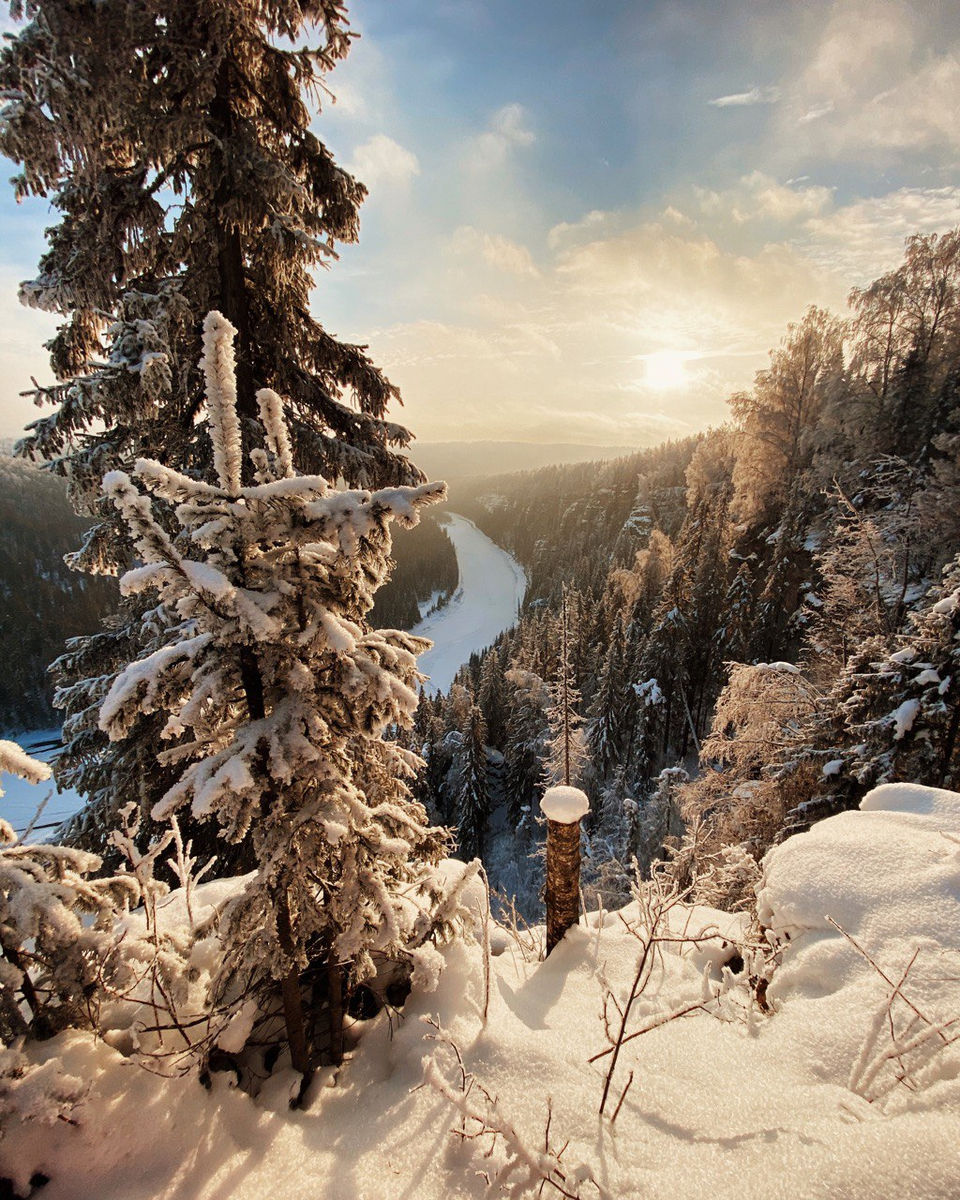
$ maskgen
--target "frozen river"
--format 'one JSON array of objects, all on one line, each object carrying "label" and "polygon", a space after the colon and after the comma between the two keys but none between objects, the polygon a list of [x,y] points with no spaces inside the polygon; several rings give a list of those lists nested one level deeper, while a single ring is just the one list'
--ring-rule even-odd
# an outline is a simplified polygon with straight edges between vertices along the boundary
[{"label": "frozen river", "polygon": [[446,529],[456,552],[459,570],[459,582],[456,592],[447,605],[421,622],[412,632],[431,639],[435,646],[420,657],[418,666],[430,679],[427,689],[430,693],[448,690],[460,666],[469,660],[471,654],[492,644],[498,635],[513,626],[526,589],[526,578],[522,567],[505,551],[484,534],[470,520],[452,513]]}]

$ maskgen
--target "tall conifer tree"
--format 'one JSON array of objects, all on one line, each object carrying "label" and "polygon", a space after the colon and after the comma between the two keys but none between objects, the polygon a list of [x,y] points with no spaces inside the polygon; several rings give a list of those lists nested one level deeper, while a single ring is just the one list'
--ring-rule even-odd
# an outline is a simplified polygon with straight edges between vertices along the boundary
[{"label": "tall conifer tree", "polygon": [[[115,470],[103,480],[106,494],[131,532],[142,564],[123,575],[124,591],[153,593],[164,629],[152,648],[119,672],[100,709],[99,725],[112,740],[126,740],[142,711],[163,717],[159,755],[174,779],[152,812],[157,821],[188,810],[197,821],[217,821],[224,842],[250,842],[257,870],[226,906],[219,925],[225,952],[214,987],[220,997],[279,983],[293,1066],[308,1078],[313,1063],[300,995],[300,972],[319,962],[327,972],[329,1058],[339,1063],[344,995],[376,973],[376,957],[409,961],[432,928],[431,908],[443,891],[434,867],[445,849],[445,831],[430,828],[408,785],[421,761],[382,734],[390,725],[409,727],[418,700],[416,656],[429,643],[396,630],[370,630],[364,622],[390,561],[390,522],[415,526],[421,507],[444,497],[444,485],[338,492],[321,476],[297,476],[280,396],[268,389],[258,391],[264,446],[253,451],[254,484],[243,487],[232,326],[215,311],[204,321],[204,366],[215,468],[212,481],[195,480],[150,459],[139,459],[132,476]],[[172,508],[180,536],[171,538],[158,516]]]},{"label": "tall conifer tree", "polygon": [[[202,405],[200,326],[207,310],[220,309],[237,332],[237,408],[244,451],[256,435],[256,391],[269,386],[284,397],[297,466],[360,486],[418,482],[420,474],[400,451],[410,440],[407,431],[387,420],[387,407],[399,394],[359,346],[339,342],[309,313],[314,270],[336,259],[336,244],[355,241],[365,187],[339,166],[312,130],[308,99],[320,100],[325,76],[348,52],[352,36],[341,0],[128,3],[124,0],[32,0],[12,5],[13,15],[29,22],[0,55],[0,85],[7,100],[0,121],[0,151],[21,165],[16,194],[48,197],[58,215],[36,278],[21,287],[22,301],[64,317],[50,348],[56,384],[38,391],[35,400],[54,409],[31,425],[21,449],[68,478],[75,506],[97,518],[73,566],[114,575],[130,564],[130,539],[98,489],[103,474],[146,455],[189,474],[204,475],[212,455]],[[117,669],[163,633],[156,614],[139,599],[127,602],[104,633],[72,643],[56,669],[68,746],[57,767],[60,782],[77,787],[91,801],[71,835],[101,850],[116,806],[135,799],[145,811],[170,780],[149,772],[143,750],[157,735],[156,718],[143,714],[139,736],[121,749],[108,746],[96,726],[96,710]]]}]

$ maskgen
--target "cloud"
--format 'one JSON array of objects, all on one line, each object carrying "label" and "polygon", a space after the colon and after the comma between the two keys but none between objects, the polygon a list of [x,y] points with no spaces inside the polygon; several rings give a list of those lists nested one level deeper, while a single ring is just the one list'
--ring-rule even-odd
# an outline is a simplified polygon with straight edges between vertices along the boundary
[{"label": "cloud", "polygon": [[[898,265],[908,234],[948,228],[960,221],[960,187],[897,188],[884,195],[842,201],[835,190],[802,175],[786,181],[756,169],[720,189],[679,189],[641,211],[589,209],[580,217],[552,225],[539,245],[482,228],[479,218],[459,226],[425,268],[420,286],[439,319],[401,322],[356,332],[403,390],[408,424],[428,439],[513,438],[646,445],[727,419],[727,397],[750,384],[786,331],[812,303],[844,314],[848,290]],[[682,361],[682,372],[649,371],[648,364]]]},{"label": "cloud", "polygon": [[553,250],[596,237],[603,228],[610,225],[614,218],[613,214],[600,210],[590,210],[578,222],[562,222],[555,225],[548,231],[547,240],[549,248]]},{"label": "cloud", "polygon": [[536,277],[538,271],[527,248],[505,237],[482,232],[471,226],[461,226],[455,232],[451,241],[451,249],[459,255],[480,259],[495,270],[521,277],[527,276]]},{"label": "cloud", "polygon": [[[749,253],[736,252],[692,224],[671,219],[647,220],[597,210],[553,237],[552,257],[534,270],[523,247],[470,227],[460,228],[450,243],[444,274],[429,281],[431,295],[442,307],[444,319],[401,323],[362,335],[375,357],[402,388],[409,425],[431,439],[518,438],[646,445],[726,419],[728,394],[749,384],[789,322],[798,319],[807,303],[841,306],[848,285],[792,247],[773,244]],[[665,360],[679,354],[685,364],[682,378],[668,381],[670,391],[654,386],[646,362],[658,355]],[[465,290],[463,268],[470,257],[496,269]]]},{"label": "cloud", "polygon": [[[960,127],[955,117],[960,108],[960,29],[952,5],[908,5],[897,0],[851,0],[835,6],[797,76],[784,84],[784,98],[775,138],[790,144],[791,152],[810,156],[891,162],[905,155],[960,149]],[[808,138],[791,141],[811,126]]]},{"label": "cloud", "polygon": [[806,220],[796,242],[797,248],[811,261],[829,267],[845,277],[851,286],[864,284],[897,264],[902,257],[905,239],[915,233],[941,232],[960,223],[960,186],[946,186],[938,188],[902,188],[882,196],[857,200]]},{"label": "cloud", "polygon": [[778,87],[770,86],[761,88],[754,86],[747,91],[726,95],[709,100],[708,104],[717,108],[736,107],[775,104],[780,100],[781,92]]},{"label": "cloud", "polygon": [[733,187],[720,191],[696,189],[701,212],[713,218],[727,218],[739,226],[754,221],[768,221],[781,224],[786,224],[821,213],[832,204],[833,189],[818,185],[799,186],[800,180],[790,184],[781,184],[772,177],[760,171],[754,171],[740,179]]},{"label": "cloud", "polygon": [[346,168],[372,190],[382,185],[397,187],[407,186],[414,176],[420,175],[420,166],[416,155],[386,135],[378,133],[356,148]]},{"label": "cloud", "polygon": [[522,105],[512,102],[493,112],[486,129],[473,139],[471,147],[472,165],[484,170],[504,163],[513,151],[533,145],[537,137],[529,125],[528,114]]}]

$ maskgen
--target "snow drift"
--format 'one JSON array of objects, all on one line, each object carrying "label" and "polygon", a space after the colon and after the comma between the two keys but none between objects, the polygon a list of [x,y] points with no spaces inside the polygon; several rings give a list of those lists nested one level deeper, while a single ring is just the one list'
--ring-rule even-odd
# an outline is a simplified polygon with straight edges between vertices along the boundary
[{"label": "snow drift", "polygon": [[[651,1030],[623,1044],[611,1094],[622,1106],[597,1115],[609,1056],[589,1061],[609,1046],[602,1014],[619,1020],[643,943],[644,898],[617,913],[592,913],[544,963],[536,960],[535,940],[493,930],[488,998],[482,938],[443,948],[444,968],[433,991],[416,990],[400,1016],[383,1014],[353,1030],[358,1046],[335,1080],[328,1073],[314,1081],[307,1112],[288,1111],[292,1072],[275,1074],[256,1102],[232,1088],[230,1073],[216,1075],[210,1092],[193,1080],[156,1079],[88,1035],[68,1033],[30,1050],[89,1086],[72,1124],[9,1121],[0,1141],[0,1170],[24,1188],[34,1171],[50,1176],[44,1200],[248,1197],[339,1200],[480,1197],[511,1154],[509,1137],[459,1137],[461,1113],[449,1096],[496,1097],[495,1110],[534,1162],[559,1159],[569,1193],[583,1196],[781,1198],[910,1196],[915,1200],[943,1200],[956,1195],[956,1150],[960,1116],[960,987],[960,794],[892,784],[870,793],[861,810],[830,818],[768,854],[759,895],[760,931],[744,917],[679,904],[670,909],[647,986],[632,1007],[627,1031]],[[524,1184],[514,1195],[536,1194],[536,1186]],[[688,1016],[656,1024],[686,1008]],[[770,983],[760,986],[761,959]]]}]

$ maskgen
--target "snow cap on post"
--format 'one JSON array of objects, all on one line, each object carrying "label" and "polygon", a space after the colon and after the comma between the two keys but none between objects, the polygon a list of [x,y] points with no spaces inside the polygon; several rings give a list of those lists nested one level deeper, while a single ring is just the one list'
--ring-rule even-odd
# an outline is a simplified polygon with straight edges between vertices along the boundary
[{"label": "snow cap on post", "polygon": [[548,788],[541,799],[540,807],[547,819],[562,824],[573,824],[580,820],[589,810],[589,801],[585,792],[578,788],[570,786],[559,785]]}]

